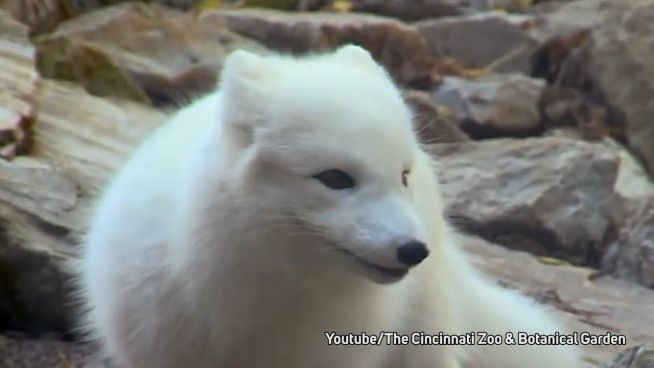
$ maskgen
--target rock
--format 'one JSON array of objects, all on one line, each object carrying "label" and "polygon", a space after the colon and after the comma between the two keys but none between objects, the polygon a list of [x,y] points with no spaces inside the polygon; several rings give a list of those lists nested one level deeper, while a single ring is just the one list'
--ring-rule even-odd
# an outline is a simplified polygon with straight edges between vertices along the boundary
[{"label": "rock", "polygon": [[40,229],[38,224],[30,224],[30,215],[2,204],[0,210],[0,331],[9,330],[22,331],[31,336],[37,336],[50,331],[56,331],[66,336],[70,336],[74,315],[72,301],[69,297],[69,277],[65,270],[65,261],[71,259],[60,251],[66,248],[72,254],[72,244],[62,240],[46,230]]},{"label": "rock", "polygon": [[512,13],[524,13],[528,12],[535,2],[539,2],[539,0],[488,0],[490,8],[495,9],[501,10],[505,12]]},{"label": "rock", "polygon": [[544,81],[516,74],[504,74],[475,80],[471,80],[457,77],[445,77],[433,94],[434,101],[448,108],[453,111],[458,120],[462,130],[475,139],[502,137],[522,137],[536,134],[541,132],[539,104],[541,94],[545,86]]},{"label": "rock", "polygon": [[654,347],[642,346],[636,346],[622,352],[609,363],[603,365],[599,368],[649,368],[654,367]]},{"label": "rock", "polygon": [[433,145],[433,151],[440,163],[440,172],[448,214],[462,230],[508,247],[532,252],[536,254],[568,259],[575,263],[597,266],[608,237],[613,236],[618,223],[621,201],[613,190],[619,167],[619,156],[606,146],[561,138],[532,138],[519,140],[503,139],[453,144]]},{"label": "rock", "polygon": [[640,162],[620,144],[614,140],[610,139],[605,139],[604,144],[614,149],[618,154],[620,158],[620,166],[614,189],[620,196],[637,202],[648,197],[654,196],[654,183]]},{"label": "rock", "polygon": [[195,5],[201,1],[202,0],[156,0],[157,2],[165,5],[170,7],[182,10],[191,10]]},{"label": "rock", "polygon": [[430,99],[429,94],[419,91],[409,91],[404,94],[406,102],[411,106],[415,118],[417,131],[422,142],[425,143],[449,143],[467,141],[471,140],[468,136],[460,130],[453,115],[446,109],[433,103]]},{"label": "rock", "polygon": [[[74,253],[74,238],[82,232],[82,218],[85,199],[80,197],[77,184],[51,165],[43,161],[20,155],[11,161],[0,160],[0,331],[10,329],[25,331],[31,334],[38,334],[52,330],[67,333],[72,317],[70,301],[66,296],[68,278],[64,264]],[[72,104],[62,107],[70,110]]]},{"label": "rock", "polygon": [[[615,208],[615,218],[619,220],[615,224],[614,228],[619,230],[619,236],[611,240],[601,256],[601,272],[612,274],[616,277],[634,281],[648,287],[654,286],[654,277],[651,270],[654,270],[654,261],[652,243],[650,239],[653,239],[647,230],[647,225],[654,222],[654,215],[649,213],[654,195],[654,184],[642,165],[620,144],[611,138],[605,138],[597,143],[608,148],[618,156],[619,162],[618,172],[613,189],[621,205]],[[570,129],[558,129],[547,132],[549,136],[579,140],[584,138],[579,131]]]},{"label": "rock", "polygon": [[[577,0],[528,0],[524,1],[520,0],[515,0],[515,2],[530,2],[531,5],[528,10],[528,14],[532,14],[547,15],[556,11],[567,4]],[[499,0],[502,1],[508,1],[506,0]]]},{"label": "rock", "polygon": [[4,9],[16,19],[29,26],[30,31],[30,35],[34,35],[52,31],[57,25],[64,21],[73,17],[100,7],[104,1],[98,0],[77,0],[73,1],[59,0],[3,0],[0,4],[0,9]]},{"label": "rock", "polygon": [[57,227],[72,228],[76,221],[71,218],[71,211],[77,205],[77,188],[74,183],[49,165],[29,157],[19,157],[10,162],[1,160],[0,161],[0,201],[7,203],[22,211],[30,213],[41,221]]},{"label": "rock", "polygon": [[530,13],[536,15],[540,21],[539,27],[541,32],[549,38],[568,35],[576,32],[582,29],[591,29],[600,23],[599,17],[603,7],[602,1],[586,0],[573,0],[539,2],[532,7]]},{"label": "rock", "polygon": [[62,24],[51,34],[39,37],[36,42],[39,53],[39,69],[44,77],[78,82],[91,93],[98,96],[117,96],[156,105],[175,105],[215,88],[216,79],[224,58],[232,49],[241,48],[264,52],[262,47],[228,30],[219,22],[200,22],[194,14],[181,12],[155,4],[128,3],[102,9],[76,18]]},{"label": "rock", "polygon": [[67,276],[64,270],[64,260],[74,254],[73,235],[74,230],[81,230],[80,201],[76,185],[55,168],[41,161],[21,156],[10,162],[0,160],[0,331],[9,329],[25,331],[31,334],[38,334],[52,330],[67,333],[72,316],[66,293]]},{"label": "rock", "polygon": [[[642,165],[623,145],[611,138],[606,137],[596,142],[601,144],[613,150],[619,156],[619,167],[617,176],[614,187],[614,191],[622,198],[628,200],[625,204],[625,208],[629,207],[630,202],[636,203],[650,196],[654,196],[654,183]],[[544,136],[570,138],[568,139],[582,140],[587,139],[580,130],[566,128],[548,130]]]},{"label": "rock", "polygon": [[[122,2],[126,2],[131,0],[17,0],[3,0],[0,4],[0,8],[8,12],[16,19],[29,26],[31,35],[45,34],[50,32],[63,22],[108,5],[116,4]],[[149,0],[145,2],[156,2],[174,8],[185,10],[189,10],[201,0]]]},{"label": "rock", "polygon": [[328,8],[334,4],[335,0],[296,0],[296,10],[301,11],[316,11]]},{"label": "rock", "polygon": [[620,120],[611,119],[611,112],[602,102],[589,98],[576,89],[554,85],[549,85],[544,89],[539,102],[543,128],[549,130],[563,128],[572,128],[578,132],[579,139],[594,141],[600,141],[610,137],[614,137],[624,141],[623,136],[624,126]]},{"label": "rock", "polygon": [[138,104],[127,101],[111,100],[96,97],[89,94],[79,87],[66,83],[48,80],[44,80],[41,91],[38,96],[39,114],[35,124],[33,153],[34,157],[53,163],[58,167],[79,186],[83,193],[91,195],[97,194],[117,168],[118,169],[136,146],[158,126],[164,121],[167,115],[157,110]]},{"label": "rock", "polygon": [[641,155],[649,171],[654,170],[654,129],[651,122],[654,110],[651,102],[654,98],[654,66],[646,60],[654,59],[654,50],[651,46],[654,42],[654,1],[636,1],[624,3],[604,2],[606,5],[604,21],[599,29],[594,33],[590,53],[592,62],[596,67],[594,77],[610,103],[625,114],[627,122],[627,135],[629,144]]},{"label": "rock", "polygon": [[0,158],[11,158],[28,150],[29,146],[30,125],[34,117],[35,112],[32,100],[38,86],[39,76],[36,70],[35,51],[29,40],[27,27],[10,18],[8,14],[0,10],[0,64],[2,68],[0,75]]},{"label": "rock", "polygon": [[654,170],[654,126],[651,122],[651,118],[654,114],[654,106],[650,103],[654,98],[654,66],[648,60],[654,59],[654,50],[650,47],[654,42],[654,0],[636,0],[627,2],[580,0],[565,6],[549,16],[557,27],[563,28],[562,24],[567,24],[568,29],[587,27],[593,29],[591,38],[568,54],[559,68],[549,67],[560,71],[556,77],[560,84],[578,89],[591,98],[608,107],[611,121],[625,120],[624,134],[630,147],[634,149],[643,161],[651,175]]},{"label": "rock", "polygon": [[415,23],[416,27],[424,37],[433,56],[439,58],[450,57],[459,61],[469,68],[490,68],[497,72],[517,72],[529,75],[530,67],[530,59],[538,44],[538,40],[528,32],[533,25],[533,18],[526,16],[518,16],[506,15],[495,12],[488,12],[466,16],[452,17],[447,17]]},{"label": "rock", "polygon": [[57,331],[63,334],[69,334],[75,306],[69,298],[70,284],[69,262],[76,257],[80,238],[84,231],[92,198],[144,137],[153,131],[163,119],[164,114],[131,102],[113,102],[91,96],[80,88],[44,79],[35,101],[40,110],[33,127],[34,146],[30,157],[18,157],[12,161],[0,161],[0,330],[21,330],[34,337],[48,331]]},{"label": "rock", "polygon": [[564,61],[579,47],[587,43],[592,35],[592,28],[577,26],[570,31],[566,32],[561,32],[558,24],[548,20],[541,23],[539,28],[537,28],[537,32],[543,40],[541,45],[532,56],[532,75],[546,79],[552,87],[562,89],[562,91],[552,91],[555,92],[567,92],[565,87],[562,88],[559,78],[559,74],[562,70]]},{"label": "rock", "polygon": [[255,9],[227,10],[209,11],[201,15],[201,20],[210,24],[225,22],[231,30],[256,40],[272,49],[292,53],[322,52],[330,50],[347,43],[357,44],[369,50],[376,60],[385,66],[399,83],[419,89],[425,89],[432,85],[432,61],[424,41],[416,29],[393,19],[361,14],[337,14],[325,12],[313,12],[287,13],[273,10]]},{"label": "rock", "polygon": [[637,282],[645,287],[654,288],[654,197],[648,197],[632,203],[633,209],[629,214],[625,224],[620,230],[618,238],[609,246],[603,261],[603,270],[617,277]]},{"label": "rock", "polygon": [[456,16],[466,14],[475,11],[489,10],[488,1],[484,0],[476,0],[472,1],[464,0],[420,0],[416,1],[394,0],[354,0],[352,3],[352,11],[357,12],[369,13],[397,18],[404,21],[411,22],[428,19],[450,16]]},{"label": "rock", "polygon": [[596,278],[594,269],[573,266],[563,263],[553,264],[550,259],[536,257],[530,254],[512,250],[475,238],[464,236],[461,240],[464,248],[470,252],[470,259],[477,268],[497,279],[499,283],[533,297],[537,300],[554,308],[566,326],[571,331],[601,334],[609,332],[626,336],[627,346],[613,345],[581,346],[587,360],[594,364],[607,361],[626,348],[651,343],[654,339],[654,294],[651,290],[641,287],[630,282],[609,277]]},{"label": "rock", "polygon": [[86,355],[89,354],[89,348],[87,347],[59,341],[47,340],[12,339],[0,335],[0,366],[5,368],[92,368],[84,365]]}]

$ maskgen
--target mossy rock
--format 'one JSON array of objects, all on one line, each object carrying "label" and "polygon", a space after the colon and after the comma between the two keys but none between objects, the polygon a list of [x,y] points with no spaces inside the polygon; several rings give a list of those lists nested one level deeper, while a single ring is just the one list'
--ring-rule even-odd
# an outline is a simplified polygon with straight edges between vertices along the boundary
[{"label": "mossy rock", "polygon": [[100,47],[89,41],[71,38],[49,38],[45,39],[37,39],[36,44],[38,52],[37,63],[38,69],[42,76],[47,78],[77,82],[93,95],[100,96],[116,96],[144,103],[149,103],[149,99],[139,86],[120,68],[116,65],[108,54]]}]

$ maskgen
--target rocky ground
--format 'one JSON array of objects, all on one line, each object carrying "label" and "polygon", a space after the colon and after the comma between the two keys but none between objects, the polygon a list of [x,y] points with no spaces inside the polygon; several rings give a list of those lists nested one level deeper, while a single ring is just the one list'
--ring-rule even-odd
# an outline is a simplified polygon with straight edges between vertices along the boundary
[{"label": "rocky ground", "polygon": [[473,253],[475,264],[509,287],[516,288],[556,308],[572,330],[626,334],[628,345],[585,347],[588,367],[637,368],[654,367],[654,117],[654,0],[538,0],[446,0],[248,1],[176,0],[115,4],[119,1],[81,0],[0,0],[0,327],[0,367],[63,368],[90,366],[87,357],[92,348],[77,343],[70,332],[74,311],[70,304],[68,262],[73,259],[91,199],[138,142],[162,122],[174,107],[215,86],[218,71],[227,52],[238,48],[299,53],[329,50],[347,42],[364,46],[391,72],[417,113],[421,136],[440,163],[449,218],[462,232],[462,244]]}]

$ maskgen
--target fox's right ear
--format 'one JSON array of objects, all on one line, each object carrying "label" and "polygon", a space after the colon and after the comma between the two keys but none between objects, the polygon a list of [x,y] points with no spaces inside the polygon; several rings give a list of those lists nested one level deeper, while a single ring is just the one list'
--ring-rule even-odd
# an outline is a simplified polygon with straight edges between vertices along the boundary
[{"label": "fox's right ear", "polygon": [[223,98],[223,117],[227,133],[235,135],[231,138],[241,142],[244,147],[252,142],[254,131],[262,122],[262,114],[258,110],[265,99],[264,93],[266,84],[273,72],[272,64],[264,57],[242,50],[237,50],[228,55],[224,62],[220,78],[220,86]]},{"label": "fox's right ear", "polygon": [[251,83],[263,80],[265,78],[268,67],[268,62],[264,57],[244,50],[235,50],[226,57],[221,77],[222,82],[227,85],[230,85],[242,83]]},{"label": "fox's right ear", "polygon": [[375,61],[370,52],[362,47],[351,44],[347,44],[340,47],[336,50],[334,55],[341,60],[345,61],[351,65],[357,65],[364,68],[378,70],[379,66]]}]

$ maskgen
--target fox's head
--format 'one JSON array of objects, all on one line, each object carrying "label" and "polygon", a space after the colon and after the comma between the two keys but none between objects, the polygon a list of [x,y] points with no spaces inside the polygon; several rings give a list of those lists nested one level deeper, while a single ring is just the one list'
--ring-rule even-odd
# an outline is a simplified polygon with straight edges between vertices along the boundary
[{"label": "fox's head", "polygon": [[261,217],[271,220],[268,226],[276,232],[282,231],[291,237],[300,238],[298,255],[310,250],[323,262],[334,262],[383,284],[402,279],[410,269],[423,261],[429,254],[427,230],[421,215],[416,180],[424,180],[425,172],[420,179],[414,171],[425,171],[425,161],[412,128],[411,115],[398,90],[382,67],[375,63],[368,52],[356,46],[344,46],[332,54],[297,58],[274,56],[262,57],[243,51],[236,51],[227,58],[221,79],[224,131],[234,163],[239,188]]}]

